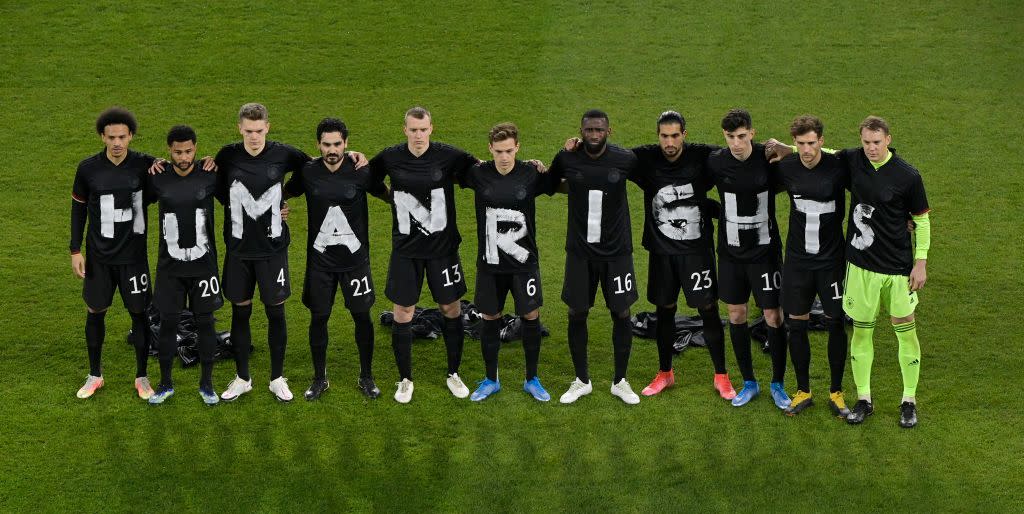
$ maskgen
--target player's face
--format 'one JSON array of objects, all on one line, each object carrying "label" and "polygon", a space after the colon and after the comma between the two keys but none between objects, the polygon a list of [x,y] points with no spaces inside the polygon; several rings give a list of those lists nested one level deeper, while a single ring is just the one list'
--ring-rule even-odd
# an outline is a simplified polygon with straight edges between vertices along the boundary
[{"label": "player's face", "polygon": [[121,158],[125,156],[130,142],[132,139],[132,135],[127,125],[123,124],[112,124],[106,126],[101,137],[106,147],[107,153],[112,157],[117,158]]},{"label": "player's face", "polygon": [[814,132],[808,132],[794,137],[794,143],[800,156],[801,161],[806,165],[812,165],[816,164],[819,158],[821,148],[823,144],[823,138],[819,136]]},{"label": "player's face", "polygon": [[581,125],[580,134],[585,146],[586,151],[591,154],[597,154],[603,151],[611,131],[607,120],[603,118],[585,118]]},{"label": "player's face", "polygon": [[752,141],[756,131],[752,128],[740,127],[733,131],[727,131],[723,130],[724,135],[729,148],[732,155],[738,159],[744,160],[748,157],[752,151]]},{"label": "player's face", "polygon": [[891,135],[887,134],[881,130],[870,130],[866,128],[861,130],[861,140],[864,153],[868,157],[870,161],[877,163],[881,162],[888,156],[888,147],[891,142]]},{"label": "player's face", "polygon": [[670,160],[674,160],[680,155],[685,137],[687,132],[677,123],[666,123],[658,126],[659,136],[659,145],[664,156]]},{"label": "player's face", "polygon": [[265,144],[267,135],[269,131],[270,125],[268,121],[264,120],[255,120],[243,119],[238,123],[239,131],[242,136],[247,149],[255,151],[262,149]]},{"label": "player's face", "polygon": [[342,136],[341,132],[327,132],[322,135],[319,144],[319,149],[325,163],[332,166],[338,165],[342,161],[347,144],[347,142]]},{"label": "player's face", "polygon": [[196,150],[195,142],[190,141],[173,142],[169,148],[171,160],[177,169],[183,171],[187,171],[193,167]]},{"label": "player's face", "polygon": [[404,129],[408,144],[410,148],[418,152],[422,152],[426,150],[429,145],[433,127],[429,117],[421,119],[411,117],[406,117]]},{"label": "player's face", "polygon": [[519,149],[519,144],[513,139],[509,138],[489,144],[489,150],[494,159],[496,165],[501,171],[509,170],[514,166],[516,155]]}]

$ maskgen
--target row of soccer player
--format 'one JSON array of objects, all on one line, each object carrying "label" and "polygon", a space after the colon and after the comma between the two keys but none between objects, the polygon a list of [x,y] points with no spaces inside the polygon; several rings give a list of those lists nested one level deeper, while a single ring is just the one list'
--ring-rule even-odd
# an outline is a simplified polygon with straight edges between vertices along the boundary
[{"label": "row of soccer player", "polygon": [[[685,118],[670,110],[657,119],[658,143],[628,150],[609,143],[609,116],[595,109],[582,115],[579,139],[569,140],[547,170],[540,161],[518,161],[518,132],[513,124],[498,124],[488,134],[492,161],[482,162],[464,151],[431,140],[432,115],[420,106],[405,112],[405,142],[385,149],[367,163],[363,154],[347,152],[348,130],[342,121],[328,117],[317,126],[318,159],[266,137],[270,127],[266,107],[248,103],[240,109],[238,127],[244,141],[225,146],[196,173],[196,135],[188,126],[173,127],[167,138],[173,172],[164,172],[164,161],[127,150],[137,124],[130,112],[115,108],[100,114],[96,127],[106,149],[80,163],[72,190],[72,268],[84,281],[90,373],[78,396],[87,399],[103,384],[100,363],[104,314],[118,288],[133,321],[137,362],[136,390],[153,404],[172,396],[171,364],[176,346],[174,330],[160,333],[161,382],[154,392],[147,379],[144,307],[150,301],[146,244],[146,204],[159,202],[161,234],[154,302],[165,326],[174,326],[186,304],[196,313],[202,366],[200,393],[206,404],[233,400],[252,389],[247,351],[236,351],[236,376],[218,398],[212,387],[214,333],[212,312],[221,306],[221,289],[232,305],[231,333],[237,349],[249,348],[252,301],[257,283],[267,316],[271,364],[270,390],[283,402],[293,399],[283,372],[286,331],[283,303],[290,295],[285,197],[306,195],[309,232],[303,300],[311,312],[309,335],[315,375],[304,397],[315,400],[330,386],[326,376],[327,323],[339,287],[353,318],[361,370],[358,386],[369,398],[380,395],[371,374],[373,327],[368,314],[376,296],[369,269],[367,193],[389,201],[393,213],[392,248],[385,295],[395,303],[392,342],[400,379],[394,399],[406,404],[413,394],[410,324],[424,278],[445,319],[443,330],[448,359],[447,384],[453,395],[480,401],[500,390],[497,369],[500,319],[509,292],[522,321],[526,368],[524,390],[540,401],[550,400],[537,375],[542,297],[535,233],[535,196],[567,192],[569,211],[562,299],[569,307],[568,341],[576,377],[560,401],[569,404],[592,391],[587,360],[587,320],[599,284],[611,314],[615,369],[610,392],[630,405],[640,401],[625,378],[631,346],[630,306],[638,299],[625,181],[634,181],[644,192],[644,246],[649,252],[648,299],[657,306],[658,320],[673,320],[680,291],[701,316],[715,372],[713,383],[719,394],[739,408],[760,394],[752,363],[746,305],[752,292],[768,323],[773,372],[769,390],[776,405],[792,416],[813,404],[809,379],[808,311],[815,296],[820,297],[829,320],[830,406],[835,414],[857,424],[873,411],[869,386],[874,321],[885,299],[899,340],[904,386],[900,425],[916,425],[915,392],[921,356],[913,319],[918,289],[923,285],[930,230],[923,184],[917,171],[889,150],[889,128],[883,119],[869,116],[860,127],[862,149],[822,152],[823,126],[817,118],[802,115],[792,123],[793,148],[773,140],[759,145],[748,112],[732,109],[721,121],[727,147],[687,143]],[[487,376],[471,395],[459,376],[464,334],[459,301],[467,290],[458,251],[461,238],[455,222],[454,183],[475,190],[478,247],[475,300],[485,318],[481,343]],[[674,323],[661,323],[657,330],[659,372],[641,394],[654,396],[673,384],[672,353]],[[856,321],[850,355],[859,399],[850,412],[841,389],[847,348],[842,309]],[[728,305],[729,330],[744,386],[736,393],[726,371],[723,331],[718,316],[718,299]],[[227,250],[221,282],[213,241],[213,198],[225,205],[224,237]],[[784,267],[773,196],[785,189],[792,201]],[[791,400],[783,388],[787,349],[782,310],[789,315],[789,346],[797,376],[797,392]],[[851,191],[850,235],[844,240],[842,228],[846,189]],[[716,270],[713,217],[720,218]],[[916,249],[906,228],[908,217],[916,224]],[[79,252],[88,219],[87,260]],[[717,187],[723,204],[708,200],[710,188]]]}]

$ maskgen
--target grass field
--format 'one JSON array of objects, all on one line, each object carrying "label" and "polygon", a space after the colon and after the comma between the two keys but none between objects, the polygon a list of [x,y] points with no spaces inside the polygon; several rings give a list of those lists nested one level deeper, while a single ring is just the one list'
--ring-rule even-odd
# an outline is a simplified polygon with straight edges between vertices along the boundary
[{"label": "grass field", "polygon": [[[1013,388],[1024,366],[1016,310],[1022,291],[1020,120],[1024,114],[1024,6],[1014,1],[871,3],[658,3],[461,2],[195,3],[0,1],[0,123],[5,139],[1,191],[0,311],[0,511],[674,511],[1019,511],[1023,505],[1021,416]],[[501,354],[506,390],[480,405],[452,398],[443,384],[444,354],[441,343],[420,342],[415,346],[416,399],[405,407],[390,399],[396,374],[387,330],[378,330],[374,371],[384,396],[365,402],[354,386],[358,363],[346,311],[332,317],[328,368],[334,387],[317,403],[277,404],[267,391],[266,322],[258,308],[253,318],[255,391],[235,404],[204,408],[195,392],[198,369],[178,372],[178,396],[158,409],[139,402],[130,387],[133,357],[123,338],[131,323],[118,302],[108,315],[104,389],[87,402],[73,396],[87,372],[79,282],[70,272],[67,254],[69,193],[76,163],[101,148],[92,127],[96,114],[113,103],[128,106],[141,120],[133,148],[163,156],[166,128],[185,121],[198,129],[201,154],[238,139],[234,124],[239,105],[250,100],[269,106],[273,138],[315,153],[314,127],[323,116],[342,116],[351,127],[351,146],[370,154],[401,140],[402,112],[419,103],[434,111],[435,137],[486,158],[486,130],[499,121],[514,120],[523,132],[521,157],[549,161],[590,106],[610,112],[614,142],[628,146],[655,141],[654,119],[671,107],[687,116],[690,141],[721,143],[720,116],[734,105],[750,108],[760,137],[783,136],[792,117],[809,111],[825,119],[827,147],[857,146],[856,124],[869,113],[892,122],[895,148],[922,171],[933,211],[933,247],[917,323],[924,353],[919,399],[921,423],[914,431],[896,427],[900,380],[894,336],[884,321],[876,333],[875,417],[855,428],[830,418],[823,403],[794,419],[783,417],[765,397],[737,410],[712,395],[710,359],[699,349],[676,358],[677,387],[632,409],[608,394],[612,369],[610,324],[600,305],[591,316],[591,361],[596,393],[571,406],[536,403],[519,390],[523,351],[508,345]],[[555,397],[573,380],[560,297],[564,233],[564,196],[538,201],[538,226],[546,304],[541,320],[553,331],[541,350],[541,378]],[[287,308],[290,341],[286,370],[294,392],[302,392],[311,376],[306,330],[309,317],[296,288]],[[372,201],[373,280],[382,288],[390,246],[386,205]],[[635,340],[630,378],[637,391],[652,377],[658,365],[653,341]],[[305,230],[304,200],[293,203],[292,282],[302,284]],[[476,245],[470,192],[458,193],[463,262],[473,262]],[[641,195],[630,185],[637,273],[645,288],[647,253],[640,249]],[[812,386],[822,393],[828,385],[823,335],[813,337]],[[483,377],[477,342],[468,340],[462,374],[468,382]],[[218,390],[230,380],[233,370],[228,362],[214,371]],[[765,377],[771,363],[755,353],[755,368]],[[222,308],[218,328],[226,331],[231,310]],[[788,203],[779,197],[779,220],[786,220]],[[390,307],[380,293],[374,314]]]}]

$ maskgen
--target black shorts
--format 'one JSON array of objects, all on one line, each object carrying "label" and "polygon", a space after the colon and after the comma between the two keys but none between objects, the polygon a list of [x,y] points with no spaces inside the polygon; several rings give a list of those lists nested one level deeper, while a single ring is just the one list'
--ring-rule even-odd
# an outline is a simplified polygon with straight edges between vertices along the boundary
[{"label": "black shorts", "polygon": [[453,303],[463,297],[468,289],[458,253],[447,256],[430,259],[421,259],[405,257],[392,252],[390,260],[385,294],[388,299],[400,306],[413,306],[418,303],[425,274],[430,291],[435,302],[440,305]]},{"label": "black shorts", "polygon": [[607,307],[614,312],[620,312],[629,309],[639,298],[637,290],[632,255],[617,256],[612,260],[589,260],[567,251],[562,294],[562,299],[572,311],[583,312],[593,307],[597,288],[600,283]]},{"label": "black shorts", "polygon": [[85,258],[85,276],[83,282],[83,298],[87,306],[94,311],[99,311],[109,308],[112,302],[115,289],[119,290],[126,310],[133,313],[143,313],[150,302],[151,297],[150,278],[147,261],[129,264],[103,264],[93,259]]},{"label": "black shorts", "polygon": [[746,305],[752,292],[758,307],[762,309],[772,309],[780,307],[780,293],[782,282],[781,264],[777,258],[772,258],[766,261],[749,263],[739,263],[726,259],[719,259],[719,297],[723,302],[733,305]]},{"label": "black shorts", "polygon": [[649,254],[649,260],[647,290],[647,300],[656,306],[672,305],[677,303],[680,289],[684,292],[688,307],[699,308],[709,305],[716,305],[718,300],[718,283],[713,253],[709,250],[704,254],[676,255]]},{"label": "black shorts", "polygon": [[820,297],[824,313],[828,316],[835,319],[841,319],[843,315],[842,304],[845,264],[841,262],[832,268],[821,270],[809,270],[803,269],[798,265],[787,261],[784,266],[783,275],[782,300],[782,306],[786,314],[802,315],[809,313],[815,296]]},{"label": "black shorts", "polygon": [[223,300],[217,270],[212,270],[208,276],[190,277],[181,277],[162,272],[158,269],[154,294],[154,305],[162,313],[169,313],[180,312],[187,306],[193,312],[199,314],[214,312],[223,305]]},{"label": "black shorts", "polygon": [[510,273],[494,273],[478,267],[476,277],[474,303],[481,313],[489,315],[497,315],[502,313],[508,293],[512,293],[516,315],[524,315],[540,308],[543,304],[540,274],[539,269]]},{"label": "black shorts", "polygon": [[260,299],[266,305],[275,305],[284,302],[290,295],[290,280],[287,249],[275,255],[257,260],[240,259],[230,253],[226,253],[223,271],[223,289],[225,298],[232,303],[237,304],[253,299],[254,289],[258,283],[260,294]]},{"label": "black shorts", "polygon": [[352,312],[368,312],[375,301],[375,291],[368,261],[361,266],[345,271],[322,271],[307,266],[303,287],[302,301],[312,312],[326,314],[332,311],[339,284],[343,294],[346,308]]}]

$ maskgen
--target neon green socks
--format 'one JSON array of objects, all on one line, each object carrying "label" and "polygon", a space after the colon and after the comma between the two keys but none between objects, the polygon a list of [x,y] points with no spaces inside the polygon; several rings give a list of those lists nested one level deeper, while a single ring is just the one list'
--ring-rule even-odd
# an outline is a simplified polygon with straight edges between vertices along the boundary
[{"label": "neon green socks", "polygon": [[851,366],[859,398],[870,402],[870,378],[873,359],[873,334],[876,322],[864,322],[854,321],[854,327],[850,346]]},{"label": "neon green socks", "polygon": [[916,329],[916,321],[893,325],[899,345],[899,360],[904,386],[904,401],[913,401],[919,380],[921,351]]}]

